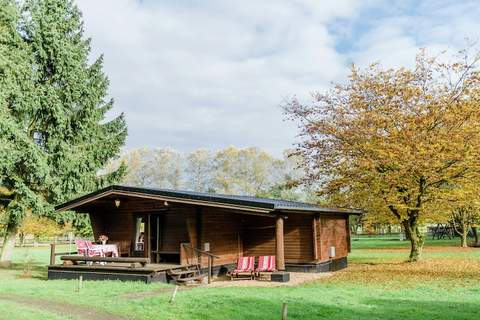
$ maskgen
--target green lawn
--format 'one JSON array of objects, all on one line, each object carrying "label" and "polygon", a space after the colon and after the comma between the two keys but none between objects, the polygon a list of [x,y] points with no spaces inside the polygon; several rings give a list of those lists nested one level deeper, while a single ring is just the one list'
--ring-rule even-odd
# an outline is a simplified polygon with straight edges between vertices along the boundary
[{"label": "green lawn", "polygon": [[[287,300],[290,319],[473,319],[478,313],[480,302],[480,249],[469,248],[465,249],[457,248],[458,241],[428,241],[425,250],[425,260],[414,265],[403,262],[408,254],[408,242],[385,238],[361,238],[352,242],[352,250],[349,267],[324,280],[293,287],[267,288],[215,288],[203,287],[178,292],[175,304],[168,304],[171,286],[162,284],[146,285],[138,283],[106,282],[84,282],[84,288],[77,293],[77,281],[46,281],[45,265],[48,260],[48,248],[38,249],[16,249],[14,270],[0,270],[0,311],[0,319],[72,319],[82,319],[77,316],[86,312],[99,312],[99,319],[140,319],[279,319],[281,303]],[[21,278],[25,262],[31,260],[34,266],[31,278]],[[38,305],[50,300],[51,306],[42,308]],[[95,319],[86,313],[84,319]],[[31,298],[32,305],[24,303]],[[62,307],[71,311],[62,313]]]}]

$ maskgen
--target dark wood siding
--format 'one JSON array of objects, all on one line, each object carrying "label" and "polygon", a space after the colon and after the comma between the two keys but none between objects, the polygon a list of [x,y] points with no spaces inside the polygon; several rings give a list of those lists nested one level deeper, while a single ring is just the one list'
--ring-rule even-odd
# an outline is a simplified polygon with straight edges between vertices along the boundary
[{"label": "dark wood siding", "polygon": [[244,221],[244,237],[243,235],[244,243],[244,256],[275,255],[275,219],[270,217],[254,216],[245,216]]},{"label": "dark wood siding", "polygon": [[180,243],[189,243],[189,238],[187,230],[186,219],[185,212],[177,208],[176,209],[170,210],[170,209],[165,213],[162,226],[162,230],[161,247],[160,251],[171,252],[176,252],[180,253]]},{"label": "dark wood siding", "polygon": [[329,260],[329,247],[334,246],[336,249],[336,258],[345,257],[348,255],[348,247],[347,226],[346,228],[347,221],[346,217],[331,216],[325,217],[322,216],[320,219],[320,225],[319,227],[320,233],[318,236],[319,241],[320,255],[319,260],[324,261]]},{"label": "dark wood siding", "polygon": [[[239,256],[246,256],[275,255],[275,218],[256,215],[249,215],[244,211],[211,207],[203,207],[184,204],[171,203],[165,207],[163,200],[133,199],[121,199],[121,204],[119,208],[115,208],[113,199],[99,201],[90,205],[89,212],[95,238],[102,234],[106,234],[112,242],[133,241],[134,235],[134,214],[162,213],[163,217],[162,240],[161,251],[180,252],[180,242],[191,243],[200,249],[204,249],[204,244],[208,242],[212,253],[221,257],[214,261],[215,265],[235,263]],[[328,249],[331,245],[336,247],[336,257],[346,257],[348,253],[348,229],[346,216],[327,216],[321,215],[314,223],[314,215],[295,213],[290,213],[284,223],[284,236],[285,258],[286,262],[301,262],[324,261],[328,260]],[[316,238],[317,253],[315,258],[314,233]],[[203,258],[203,264],[207,259]]]},{"label": "dark wood siding", "polygon": [[[204,207],[202,209],[201,220],[201,233],[200,237],[201,247],[203,250],[205,243],[209,243],[211,253],[220,257],[219,259],[214,259],[214,265],[228,264],[237,262],[238,257],[242,255],[242,236],[241,232],[242,228],[242,216],[237,214],[234,210]],[[202,265],[206,262],[205,258],[202,259]]]},{"label": "dark wood siding", "polygon": [[312,215],[305,215],[300,214],[296,215],[290,215],[285,221],[284,231],[285,257],[285,262],[309,262],[313,260],[313,240],[312,219]]},{"label": "dark wood siding", "polygon": [[[309,262],[313,260],[313,242],[312,215],[291,215],[284,221],[284,242],[285,260],[288,262]],[[245,218],[244,237],[244,256],[275,255],[275,218],[254,216],[249,216]]]}]

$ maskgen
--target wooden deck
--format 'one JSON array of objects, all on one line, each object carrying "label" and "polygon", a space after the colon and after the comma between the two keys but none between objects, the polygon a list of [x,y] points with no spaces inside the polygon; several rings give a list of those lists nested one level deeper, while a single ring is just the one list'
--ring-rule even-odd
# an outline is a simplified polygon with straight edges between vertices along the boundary
[{"label": "wooden deck", "polygon": [[78,279],[81,275],[84,280],[101,280],[140,281],[147,283],[156,282],[168,282],[167,270],[169,270],[181,268],[182,266],[178,264],[146,264],[145,266],[132,268],[124,264],[114,263],[103,264],[95,263],[91,265],[86,264],[66,265],[50,265],[48,268],[48,280],[61,279]]}]

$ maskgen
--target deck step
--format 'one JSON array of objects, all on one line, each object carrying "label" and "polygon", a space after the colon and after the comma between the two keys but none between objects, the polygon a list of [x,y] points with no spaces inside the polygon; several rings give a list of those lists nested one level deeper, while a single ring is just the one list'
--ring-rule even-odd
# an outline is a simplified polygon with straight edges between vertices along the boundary
[{"label": "deck step", "polygon": [[179,284],[185,285],[190,284],[195,281],[202,280],[206,275],[201,272],[201,268],[199,264],[191,264],[193,265],[182,266],[177,268],[173,268],[168,270],[167,271],[168,276],[174,281]]},{"label": "deck step", "polygon": [[170,269],[167,271],[171,274],[180,274],[185,271],[189,271],[192,272],[196,271],[200,271],[200,265],[196,264],[192,264],[194,265],[188,265]]},{"label": "deck step", "polygon": [[203,274],[199,274],[194,276],[183,278],[179,278],[175,280],[178,282],[186,282],[190,281],[203,279],[206,276]]},{"label": "deck step", "polygon": [[171,270],[169,271],[169,275],[176,276],[182,275],[186,274],[197,273],[200,271],[196,269],[191,269],[193,270]]}]

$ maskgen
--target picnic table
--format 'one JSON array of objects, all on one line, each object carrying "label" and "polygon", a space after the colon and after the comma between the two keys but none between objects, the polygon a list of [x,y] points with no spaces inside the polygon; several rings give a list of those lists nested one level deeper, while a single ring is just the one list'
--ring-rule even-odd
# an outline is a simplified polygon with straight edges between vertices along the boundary
[{"label": "picnic table", "polygon": [[96,244],[92,246],[94,247],[93,248],[101,251],[104,255],[104,256],[108,256],[115,257],[115,258],[119,257],[118,248],[119,247],[115,244]]}]

